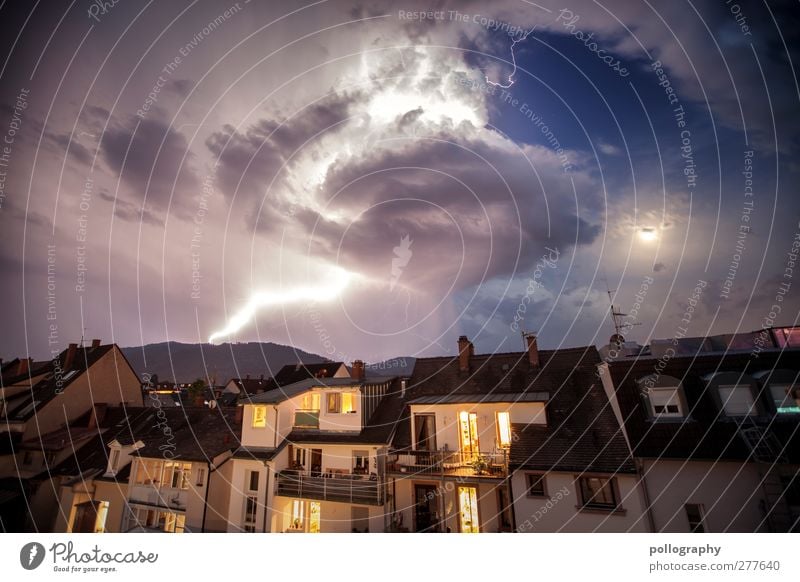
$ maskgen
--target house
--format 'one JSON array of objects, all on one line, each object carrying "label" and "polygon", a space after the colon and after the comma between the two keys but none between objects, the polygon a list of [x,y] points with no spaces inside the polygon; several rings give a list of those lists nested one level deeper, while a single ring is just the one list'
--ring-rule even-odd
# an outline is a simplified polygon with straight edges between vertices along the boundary
[{"label": "house", "polygon": [[[150,422],[141,433],[125,433],[110,443],[110,459],[115,458],[122,464],[127,456],[131,457],[127,487],[126,501],[120,527],[121,531],[158,531],[172,533],[215,531],[208,526],[221,509],[216,502],[222,492],[230,489],[230,483],[221,476],[221,470],[240,446],[241,417],[233,407],[183,407],[179,409],[148,409],[151,414]],[[109,471],[113,472],[121,469],[110,462]]]},{"label": "house", "polygon": [[463,335],[458,342],[458,357],[417,358],[413,374],[403,385],[404,411],[395,432],[387,463],[387,487],[390,492],[391,529],[395,531],[437,532],[570,531],[646,531],[643,500],[629,450],[594,369],[600,360],[595,347],[539,351],[535,336],[528,336],[527,352],[475,355],[472,343]]},{"label": "house", "polygon": [[65,437],[64,429],[94,408],[95,404],[141,406],[142,400],[139,381],[129,363],[116,344],[101,345],[100,340],[93,340],[90,346],[80,347],[76,344],[71,344],[51,361],[37,362],[27,359],[17,360],[13,372],[4,368],[0,414],[0,518],[6,531],[22,531],[33,515],[29,501],[35,497],[49,470],[59,463],[72,445]]},{"label": "house", "polygon": [[385,466],[386,451],[402,407],[397,378],[364,379],[364,364],[356,361],[354,377],[312,377],[254,396],[240,405],[243,412],[242,446],[221,470],[230,487],[214,495],[226,497],[221,501],[228,511],[210,518],[217,530],[256,532],[328,532],[383,531],[387,528]]},{"label": "house", "polygon": [[797,531],[800,518],[800,384],[800,351],[797,340],[799,328],[778,328],[749,334],[655,341],[639,356],[610,358],[598,368],[618,419],[622,423],[643,480],[655,532],[718,532]]}]

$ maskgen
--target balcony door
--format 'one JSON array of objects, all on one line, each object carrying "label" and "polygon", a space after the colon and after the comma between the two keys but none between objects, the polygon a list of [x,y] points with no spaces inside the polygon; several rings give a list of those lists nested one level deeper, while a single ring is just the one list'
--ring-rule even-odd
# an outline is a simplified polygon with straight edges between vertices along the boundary
[{"label": "balcony door", "polygon": [[477,487],[458,487],[458,493],[459,507],[460,529],[461,533],[479,533],[479,523],[478,508]]},{"label": "balcony door", "polygon": [[460,440],[462,456],[466,463],[478,457],[480,452],[479,437],[477,423],[477,414],[464,411],[459,413]]},{"label": "balcony door", "polygon": [[437,509],[438,497],[436,487],[432,485],[419,484],[415,484],[414,488],[415,500],[415,532],[434,532],[438,531],[438,514]]},{"label": "balcony door", "polygon": [[313,477],[318,477],[322,475],[322,449],[311,449],[310,461],[310,475]]}]

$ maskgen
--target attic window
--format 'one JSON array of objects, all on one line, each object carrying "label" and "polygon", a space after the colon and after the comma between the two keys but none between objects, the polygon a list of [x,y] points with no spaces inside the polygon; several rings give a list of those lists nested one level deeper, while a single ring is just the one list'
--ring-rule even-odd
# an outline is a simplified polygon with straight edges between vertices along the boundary
[{"label": "attic window", "polygon": [[18,412],[14,415],[18,418],[23,418],[35,408],[41,401],[33,401],[27,405],[22,409]]},{"label": "attic window", "polygon": [[735,385],[723,385],[719,387],[719,394],[724,412],[728,416],[748,416],[756,413],[754,400],[752,392],[748,384],[737,384]]},{"label": "attic window", "polygon": [[69,380],[71,378],[79,371],[76,370],[72,370],[68,372],[60,379],[63,381]]},{"label": "attic window", "polygon": [[796,390],[793,385],[783,384],[770,384],[770,392],[777,414],[796,414],[800,413],[800,402],[795,398]]},{"label": "attic window", "polygon": [[266,415],[267,407],[262,405],[253,406],[252,427],[255,428],[266,428]]},{"label": "attic window", "polygon": [[685,416],[681,398],[680,387],[676,386],[672,387],[652,387],[648,395],[651,416],[655,418],[673,417],[678,418]]}]

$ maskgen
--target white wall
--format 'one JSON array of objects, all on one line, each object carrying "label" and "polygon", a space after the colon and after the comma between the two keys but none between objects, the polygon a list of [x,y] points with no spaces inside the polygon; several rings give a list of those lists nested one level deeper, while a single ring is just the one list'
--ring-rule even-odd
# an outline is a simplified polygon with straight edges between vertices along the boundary
[{"label": "white wall", "polygon": [[756,465],[736,462],[708,461],[643,460],[643,467],[657,532],[689,532],[689,524],[684,507],[685,503],[695,503],[704,505],[706,532],[759,532],[759,524],[764,519],[758,505],[763,496]]},{"label": "white wall", "polygon": [[512,488],[517,532],[647,532],[649,528],[641,489],[637,485],[637,476],[628,474],[616,475],[621,511],[615,512],[581,509],[579,492],[576,487],[576,474],[563,472],[548,472],[546,476],[546,497],[527,497],[526,471],[518,470],[512,475]]}]

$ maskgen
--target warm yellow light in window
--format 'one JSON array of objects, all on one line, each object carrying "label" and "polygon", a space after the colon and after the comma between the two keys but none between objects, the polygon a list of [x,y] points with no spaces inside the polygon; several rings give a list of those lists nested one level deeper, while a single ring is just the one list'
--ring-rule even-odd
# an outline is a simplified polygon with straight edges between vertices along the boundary
[{"label": "warm yellow light in window", "polygon": [[509,412],[498,412],[497,415],[498,437],[499,443],[501,447],[510,447],[511,443],[511,429],[510,416]]},{"label": "warm yellow light in window", "polygon": [[266,416],[267,406],[253,406],[252,428],[264,428],[266,425]]},{"label": "warm yellow light in window", "polygon": [[355,413],[355,393],[342,393],[341,398],[341,413]]}]

